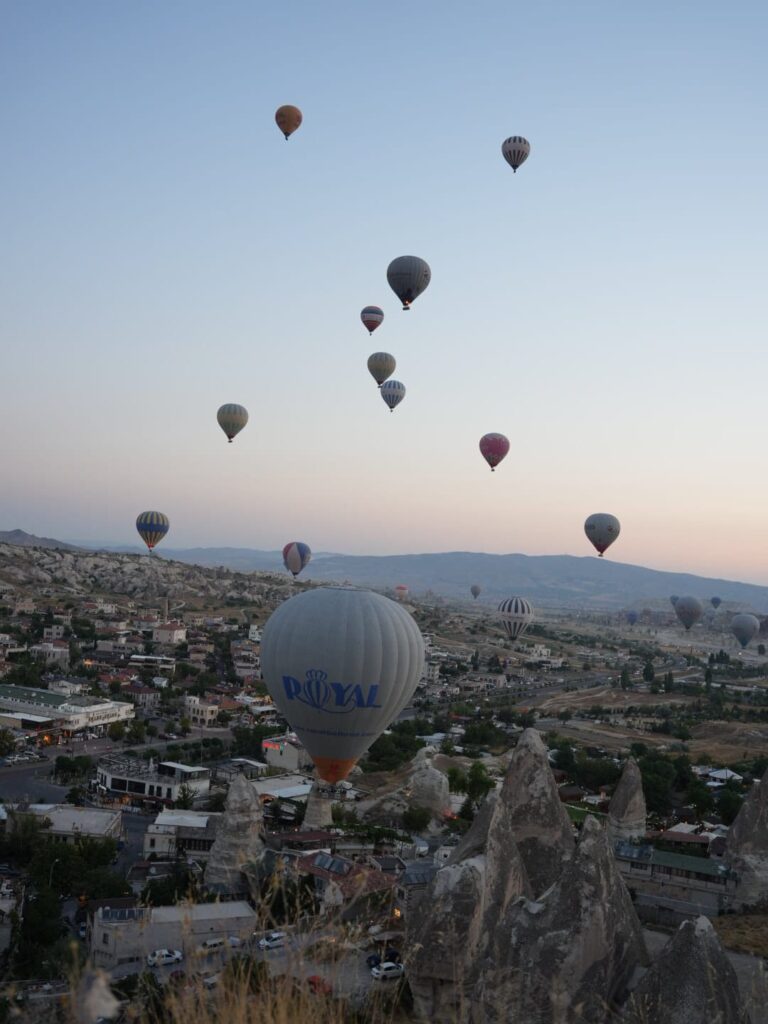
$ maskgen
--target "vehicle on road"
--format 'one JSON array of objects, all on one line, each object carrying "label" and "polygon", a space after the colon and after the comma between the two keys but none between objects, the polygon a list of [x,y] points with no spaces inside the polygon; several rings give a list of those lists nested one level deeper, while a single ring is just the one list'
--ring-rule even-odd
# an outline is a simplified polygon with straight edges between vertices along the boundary
[{"label": "vehicle on road", "polygon": [[162,949],[156,949],[146,957],[147,966],[152,967],[165,966],[171,964],[177,964],[183,962],[183,954],[180,950]]},{"label": "vehicle on road", "polygon": [[241,944],[241,940],[234,935],[229,937],[218,937],[207,939],[195,950],[195,954],[199,956],[204,956],[229,948],[238,948]]},{"label": "vehicle on road", "polygon": [[281,948],[285,946],[288,938],[286,932],[276,931],[268,933],[258,941],[258,948],[261,950],[271,950]]},{"label": "vehicle on road", "polygon": [[374,980],[386,981],[391,980],[398,980],[404,976],[405,970],[404,965],[391,962],[385,962],[371,968],[371,975]]},{"label": "vehicle on road", "polygon": [[79,924],[78,930],[78,936],[80,940],[85,940],[87,933],[87,922],[84,921]]}]

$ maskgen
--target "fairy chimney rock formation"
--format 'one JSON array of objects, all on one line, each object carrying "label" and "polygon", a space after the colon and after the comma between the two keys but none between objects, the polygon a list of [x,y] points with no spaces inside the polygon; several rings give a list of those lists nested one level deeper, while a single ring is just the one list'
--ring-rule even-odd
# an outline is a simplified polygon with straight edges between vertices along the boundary
[{"label": "fairy chimney rock formation", "polygon": [[759,782],[754,784],[729,830],[726,843],[726,860],[739,876],[737,895],[743,904],[751,906],[768,902],[768,771],[766,771]]},{"label": "fairy chimney rock formation", "polygon": [[530,728],[523,732],[512,754],[502,788],[501,797],[510,826],[534,895],[539,896],[560,877],[565,863],[572,857],[575,843],[573,827],[565,807],[560,801],[556,783],[549,762],[546,748],[537,730]]},{"label": "fairy chimney rock formation", "polygon": [[248,888],[243,873],[244,867],[259,860],[264,850],[263,833],[264,828],[262,809],[257,793],[249,781],[242,775],[238,775],[231,783],[215,840],[211,848],[205,872],[205,885],[210,890],[223,893],[240,893]]},{"label": "fairy chimney rock formation", "polygon": [[628,841],[645,838],[646,832],[646,806],[640,769],[634,758],[629,758],[624,767],[621,778],[611,799],[608,814],[608,834],[612,845],[619,841]]},{"label": "fairy chimney rock formation", "polygon": [[428,809],[433,817],[441,818],[450,807],[450,795],[448,779],[446,775],[433,766],[431,762],[425,759],[419,759],[410,779],[410,803],[414,806],[418,806]]},{"label": "fairy chimney rock formation", "polygon": [[524,1024],[535,1021],[575,1024],[605,1021],[608,1007],[623,998],[635,969],[649,962],[641,928],[629,895],[617,868],[605,829],[593,816],[586,817],[576,852],[550,890],[537,901],[519,900],[509,906],[495,933],[472,1000],[471,1024]]},{"label": "fairy chimney rock formation", "polygon": [[335,787],[321,781],[314,781],[308,797],[301,827],[301,831],[325,830],[333,826],[332,806],[339,795]]},{"label": "fairy chimney rock formation", "polygon": [[736,974],[723,949],[711,923],[705,916],[685,921],[665,946],[655,962],[642,978],[628,1001],[621,1019],[624,1024],[730,1024],[749,1024],[750,1018],[740,996]]}]

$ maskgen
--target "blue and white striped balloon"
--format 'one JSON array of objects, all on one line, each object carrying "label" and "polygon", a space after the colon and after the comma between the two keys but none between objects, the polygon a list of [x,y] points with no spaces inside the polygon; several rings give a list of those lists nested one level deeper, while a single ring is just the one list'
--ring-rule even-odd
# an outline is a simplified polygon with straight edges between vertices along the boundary
[{"label": "blue and white striped balloon", "polygon": [[401,382],[391,379],[382,384],[380,392],[382,398],[392,412],[397,405],[404,399],[406,392],[406,388]]}]

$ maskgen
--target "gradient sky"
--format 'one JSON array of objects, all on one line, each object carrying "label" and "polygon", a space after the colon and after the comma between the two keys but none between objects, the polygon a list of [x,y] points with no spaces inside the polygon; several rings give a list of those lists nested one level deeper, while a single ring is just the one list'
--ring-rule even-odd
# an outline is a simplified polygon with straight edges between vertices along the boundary
[{"label": "gradient sky", "polygon": [[[226,545],[272,548],[300,538],[317,550],[369,553],[451,550],[589,554],[582,521],[594,510],[618,514],[624,531],[610,554],[618,560],[768,583],[765,309],[768,139],[766,128],[768,7],[760,2],[539,3],[337,2],[5,0],[0,34],[1,374],[0,526],[63,538],[133,544],[136,513],[159,508],[172,520],[167,546]],[[433,284],[405,314],[385,283],[387,263],[407,252],[430,262]],[[377,348],[395,353],[408,397],[391,416],[364,365]],[[221,402],[246,404],[252,422],[230,447],[214,421]],[[507,461],[492,475],[477,451],[478,438],[487,431],[504,431],[513,443]],[[533,153],[516,176],[501,159],[500,144],[511,133],[528,137]],[[302,107],[305,123],[287,144],[273,122],[274,109],[285,102]],[[384,306],[386,320],[370,341],[357,316],[369,302]]]}]

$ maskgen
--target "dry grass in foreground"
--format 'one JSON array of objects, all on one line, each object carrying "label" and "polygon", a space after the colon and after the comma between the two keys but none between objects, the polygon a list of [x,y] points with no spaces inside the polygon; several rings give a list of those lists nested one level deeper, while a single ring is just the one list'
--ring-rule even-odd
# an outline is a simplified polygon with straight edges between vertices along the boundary
[{"label": "dry grass in foreground", "polygon": [[738,952],[756,955],[768,959],[768,914],[756,914],[754,915],[726,915],[713,919],[712,923],[721,941],[726,948]]}]

